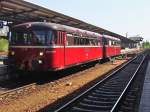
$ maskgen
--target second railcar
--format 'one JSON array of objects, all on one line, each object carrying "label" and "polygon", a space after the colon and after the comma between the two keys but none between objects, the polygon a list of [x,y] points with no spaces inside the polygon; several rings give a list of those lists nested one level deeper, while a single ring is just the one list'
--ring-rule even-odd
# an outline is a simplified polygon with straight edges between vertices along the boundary
[{"label": "second railcar", "polygon": [[120,55],[121,47],[120,45],[121,43],[120,39],[113,37],[112,36],[104,35],[103,38],[104,36],[105,46],[104,44],[105,49],[104,47],[105,51],[104,53],[105,53],[106,58],[114,57],[115,56]]}]

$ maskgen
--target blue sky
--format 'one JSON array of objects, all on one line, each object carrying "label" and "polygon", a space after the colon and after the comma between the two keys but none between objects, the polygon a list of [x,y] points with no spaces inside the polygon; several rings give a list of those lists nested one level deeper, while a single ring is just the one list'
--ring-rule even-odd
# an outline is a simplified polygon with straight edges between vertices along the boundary
[{"label": "blue sky", "polygon": [[[114,32],[120,34],[124,36],[128,31],[128,36],[133,36],[138,35],[142,36],[145,40],[149,40],[150,42],[150,28],[149,30],[150,24],[150,0],[31,0],[29,1],[33,3],[47,8],[64,14],[81,20],[94,25],[101,27]],[[25,0],[28,1],[30,0]]]}]

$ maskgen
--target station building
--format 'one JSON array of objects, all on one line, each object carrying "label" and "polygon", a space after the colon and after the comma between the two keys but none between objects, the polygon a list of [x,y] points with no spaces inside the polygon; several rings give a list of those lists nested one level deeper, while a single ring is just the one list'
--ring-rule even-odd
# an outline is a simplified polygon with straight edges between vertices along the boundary
[{"label": "station building", "polygon": [[136,44],[134,44],[137,49],[138,47],[138,49],[142,47],[142,43],[143,39],[141,36],[133,36],[135,37],[130,37],[128,38],[136,42],[134,43]]}]

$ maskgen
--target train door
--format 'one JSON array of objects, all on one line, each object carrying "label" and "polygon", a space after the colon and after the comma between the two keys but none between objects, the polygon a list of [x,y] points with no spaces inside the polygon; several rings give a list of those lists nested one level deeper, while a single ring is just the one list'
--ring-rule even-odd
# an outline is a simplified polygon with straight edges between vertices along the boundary
[{"label": "train door", "polygon": [[66,33],[64,32],[58,31],[58,37],[57,42],[59,45],[59,58],[58,56],[60,67],[63,68],[64,68],[65,62],[65,37]]}]

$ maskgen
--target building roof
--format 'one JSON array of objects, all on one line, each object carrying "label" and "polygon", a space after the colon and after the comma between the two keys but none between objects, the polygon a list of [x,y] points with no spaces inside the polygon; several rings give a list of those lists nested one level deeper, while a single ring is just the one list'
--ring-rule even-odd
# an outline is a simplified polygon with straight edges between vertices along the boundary
[{"label": "building roof", "polygon": [[136,37],[130,37],[128,38],[134,41],[138,42],[143,40],[143,38],[139,36],[134,36]]},{"label": "building roof", "polygon": [[53,11],[37,5],[21,0],[0,0],[0,20],[12,22],[16,24],[18,23],[36,21],[45,21],[62,24],[65,25],[74,27],[90,31],[94,32],[108,35],[119,38],[123,41],[127,43],[128,42],[135,42],[123,36],[105,29],[93,25],[85,22],[63,14]]}]

